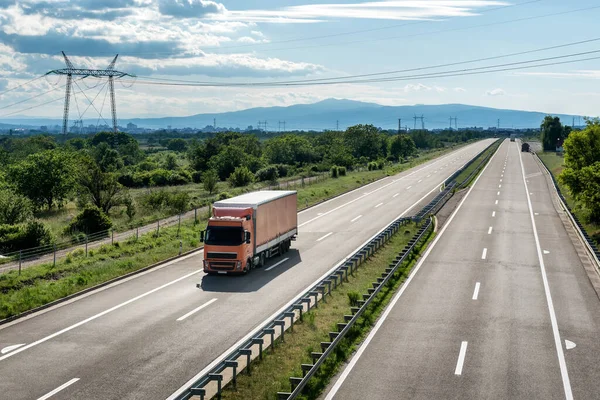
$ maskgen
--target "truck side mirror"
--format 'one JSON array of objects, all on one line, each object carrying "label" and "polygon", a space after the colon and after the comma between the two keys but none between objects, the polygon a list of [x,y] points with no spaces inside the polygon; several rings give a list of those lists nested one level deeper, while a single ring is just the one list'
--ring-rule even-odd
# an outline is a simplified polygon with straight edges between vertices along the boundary
[{"label": "truck side mirror", "polygon": [[245,242],[246,244],[250,244],[251,242],[251,233],[247,231],[245,231]]},{"label": "truck side mirror", "polygon": [[200,242],[203,243],[205,239],[205,231],[200,231]]}]

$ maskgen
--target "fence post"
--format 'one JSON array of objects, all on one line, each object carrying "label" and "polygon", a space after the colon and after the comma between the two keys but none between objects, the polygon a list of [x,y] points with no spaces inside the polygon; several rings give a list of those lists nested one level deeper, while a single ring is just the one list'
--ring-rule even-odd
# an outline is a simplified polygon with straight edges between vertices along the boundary
[{"label": "fence post", "polygon": [[136,230],[136,242],[139,238],[139,227],[137,227]]},{"label": "fence post", "polygon": [[21,275],[22,259],[22,250],[19,250],[19,267],[18,274]]},{"label": "fence post", "polygon": [[194,224],[197,224],[198,223],[197,216],[197,208],[195,208],[194,211]]},{"label": "fence post", "polygon": [[160,220],[158,220],[157,223],[157,227],[156,236],[160,235],[159,234],[160,224]]},{"label": "fence post", "polygon": [[111,245],[114,245],[114,230],[111,230]]},{"label": "fence post", "polygon": [[181,217],[181,214],[179,214],[178,217],[178,225],[177,238],[179,238],[180,234]]},{"label": "fence post", "polygon": [[85,235],[85,255],[86,259],[88,255],[88,237],[89,236]]},{"label": "fence post", "polygon": [[182,253],[182,240],[180,240],[179,253],[180,257]]},{"label": "fence post", "polygon": [[56,264],[56,246],[54,243],[53,248],[53,265],[55,268]]}]

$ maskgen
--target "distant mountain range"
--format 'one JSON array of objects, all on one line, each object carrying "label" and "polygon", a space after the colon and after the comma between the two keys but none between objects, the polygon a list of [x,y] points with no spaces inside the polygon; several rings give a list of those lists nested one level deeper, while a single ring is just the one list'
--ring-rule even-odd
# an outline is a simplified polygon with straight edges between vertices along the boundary
[{"label": "distant mountain range", "polygon": [[[485,128],[498,126],[498,119],[502,128],[537,128],[547,113],[501,109],[459,104],[396,106],[389,106],[343,99],[328,99],[312,104],[302,104],[285,107],[268,107],[254,108],[232,112],[203,114],[181,117],[119,119],[119,126],[125,126],[130,122],[141,128],[190,128],[201,129],[216,122],[217,127],[245,129],[250,126],[257,128],[259,120],[270,131],[283,130],[285,121],[285,130],[317,130],[336,129],[338,123],[340,129],[357,124],[371,124],[386,129],[398,129],[398,119],[402,118],[402,125],[412,129],[415,125],[414,116],[424,116],[424,124],[426,129],[440,129],[450,126],[450,118],[457,118],[458,127],[481,127]],[[61,125],[60,119],[14,117],[0,121],[0,128],[33,127]],[[576,115],[552,114],[559,117],[566,124],[571,125],[574,117],[576,124],[584,120]],[[84,125],[96,124],[97,120],[84,120]],[[420,118],[416,120],[417,129],[421,127]]]}]

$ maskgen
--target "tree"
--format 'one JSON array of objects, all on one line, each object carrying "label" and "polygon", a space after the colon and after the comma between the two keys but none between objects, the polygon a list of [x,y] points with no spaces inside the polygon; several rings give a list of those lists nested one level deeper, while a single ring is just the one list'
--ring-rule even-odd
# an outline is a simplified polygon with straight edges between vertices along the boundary
[{"label": "tree", "polygon": [[591,222],[600,223],[600,120],[589,121],[587,126],[584,130],[571,133],[564,143],[565,158],[565,168],[558,178],[568,187],[574,198],[584,206],[588,212],[588,218]]},{"label": "tree", "polygon": [[49,210],[57,203],[59,206],[73,190],[75,186],[74,164],[71,156],[67,153],[57,150],[46,150],[46,151],[28,156],[25,160],[12,166],[9,170],[9,180],[17,189],[17,191],[30,199],[36,207],[41,207],[45,204]]},{"label": "tree", "polygon": [[29,199],[8,189],[4,189],[0,191],[0,224],[5,224],[12,225],[21,223],[33,218],[33,205]]},{"label": "tree", "polygon": [[394,158],[395,160],[399,160],[401,158],[406,158],[415,154],[416,150],[416,146],[412,138],[407,135],[395,135],[390,141],[390,153]]},{"label": "tree", "polygon": [[371,160],[376,159],[385,154],[385,149],[387,144],[383,136],[375,126],[359,124],[348,128],[344,134],[345,141],[354,157],[359,158],[363,156]]},{"label": "tree", "polygon": [[65,229],[65,232],[71,234],[77,232],[81,232],[91,234],[106,231],[112,227],[112,222],[108,216],[101,210],[94,206],[88,206],[75,217]]},{"label": "tree", "polygon": [[555,151],[559,140],[563,140],[566,136],[566,132],[561,123],[559,117],[546,116],[543,121],[541,125],[541,137],[544,151]]},{"label": "tree", "polygon": [[115,206],[121,204],[127,194],[124,188],[118,181],[116,174],[102,171],[98,165],[92,159],[85,159],[81,164],[78,175],[78,182],[80,187],[82,200],[88,201],[106,214]]},{"label": "tree", "polygon": [[184,139],[178,138],[174,139],[172,139],[168,141],[167,146],[166,146],[168,150],[179,152],[185,152],[187,149],[187,143]]},{"label": "tree", "polygon": [[210,169],[203,174],[202,181],[204,189],[210,193],[212,195],[214,191],[215,190],[219,179],[218,175],[216,171],[212,169]]},{"label": "tree", "polygon": [[97,164],[103,172],[114,172],[120,170],[124,165],[123,161],[120,156],[118,151],[112,148],[105,142],[101,142],[93,151],[92,153]]}]

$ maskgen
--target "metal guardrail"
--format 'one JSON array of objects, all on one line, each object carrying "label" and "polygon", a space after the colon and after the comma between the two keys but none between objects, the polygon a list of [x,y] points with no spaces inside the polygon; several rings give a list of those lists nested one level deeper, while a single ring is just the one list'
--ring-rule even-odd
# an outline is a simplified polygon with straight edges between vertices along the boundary
[{"label": "metal guardrail", "polygon": [[[274,345],[275,340],[281,337],[282,341],[287,328],[292,330],[295,322],[302,319],[304,313],[318,306],[319,301],[325,301],[328,294],[345,280],[367,259],[396,233],[400,226],[412,221],[419,222],[438,211],[452,195],[455,188],[469,181],[473,174],[479,172],[481,166],[488,161],[491,155],[482,160],[479,166],[460,185],[453,181],[458,175],[474,162],[487,150],[498,142],[496,141],[474,157],[445,182],[445,189],[426,205],[414,218],[399,218],[391,223],[364,246],[354,253],[331,274],[301,295],[295,302],[278,316],[252,333],[251,338],[225,357],[218,364],[197,380],[186,390],[175,398],[179,400],[188,400],[196,396],[203,400],[216,396],[220,400],[223,387],[231,381],[235,389],[237,374],[244,370],[250,375],[252,359],[261,358],[264,351]],[[392,266],[387,269],[369,291],[358,303],[361,307],[351,308],[354,316],[347,316],[348,322],[338,326],[342,331],[329,333],[333,342],[322,343],[323,353],[313,353],[314,364],[302,366],[304,378],[289,378],[294,390],[290,393],[279,393],[281,399],[293,399],[299,395],[304,386],[351,327],[363,311],[406,258],[423,238],[428,229],[434,227],[430,217],[397,258]]]},{"label": "metal guardrail", "polygon": [[406,247],[402,250],[396,258],[374,283],[372,283],[373,288],[368,289],[368,293],[362,295],[364,299],[358,302],[359,307],[351,307],[352,315],[345,315],[345,323],[337,323],[338,332],[329,332],[331,342],[321,342],[323,353],[313,353],[313,364],[302,364],[303,378],[291,377],[290,382],[292,389],[292,393],[278,392],[278,399],[285,400],[295,399],[299,396],[306,385],[329,355],[334,351],[335,347],[339,344],[382,289],[390,280],[408,257],[427,236],[428,231],[432,229],[433,225],[431,218],[422,226]]},{"label": "metal guardrail", "polygon": [[534,155],[544,168],[551,178],[555,189],[557,192],[562,206],[565,210],[569,217],[576,227],[580,236],[583,238],[590,252],[594,257],[598,267],[600,268],[600,250],[592,238],[588,234],[576,215],[572,211],[565,198],[556,179],[542,159],[533,151]]}]

